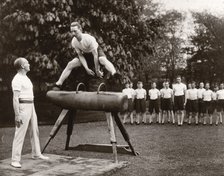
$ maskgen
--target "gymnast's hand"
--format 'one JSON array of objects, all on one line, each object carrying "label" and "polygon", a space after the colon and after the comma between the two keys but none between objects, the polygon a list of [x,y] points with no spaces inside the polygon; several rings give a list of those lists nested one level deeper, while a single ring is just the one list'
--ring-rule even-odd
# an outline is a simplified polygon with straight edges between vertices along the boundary
[{"label": "gymnast's hand", "polygon": [[97,70],[96,73],[98,77],[102,78],[103,76],[103,72],[102,72],[99,70]]},{"label": "gymnast's hand", "polygon": [[89,69],[86,69],[87,74],[94,76],[95,74],[92,70],[88,68]]}]

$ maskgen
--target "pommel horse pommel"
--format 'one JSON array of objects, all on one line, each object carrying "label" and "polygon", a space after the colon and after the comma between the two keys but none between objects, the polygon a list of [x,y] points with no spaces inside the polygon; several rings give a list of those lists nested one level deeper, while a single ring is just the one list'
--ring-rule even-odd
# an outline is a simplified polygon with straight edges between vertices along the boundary
[{"label": "pommel horse pommel", "polygon": [[[79,83],[77,87],[76,91],[47,91],[47,98],[54,104],[59,106],[63,108],[63,109],[50,133],[50,135],[42,151],[42,154],[50,142],[56,135],[62,125],[64,119],[68,114],[67,136],[65,150],[73,149],[78,150],[84,150],[91,151],[91,149],[96,150],[101,147],[100,152],[108,152],[108,145],[80,145],[76,147],[69,147],[70,137],[72,133],[73,129],[74,119],[76,116],[76,110],[98,111],[102,111],[107,112],[106,115],[110,134],[110,138],[112,147],[113,155],[114,153],[115,162],[117,162],[117,151],[121,153],[129,153],[135,155],[135,156],[139,154],[135,151],[130,141],[130,138],[125,128],[118,115],[119,112],[124,112],[128,107],[128,101],[127,96],[122,93],[115,92],[111,92],[99,91],[103,85],[103,83],[99,85],[97,92],[93,92],[79,91],[79,87],[84,85],[83,83]],[[115,121],[121,133],[128,145],[122,146],[117,145],[114,126],[114,121]]]}]

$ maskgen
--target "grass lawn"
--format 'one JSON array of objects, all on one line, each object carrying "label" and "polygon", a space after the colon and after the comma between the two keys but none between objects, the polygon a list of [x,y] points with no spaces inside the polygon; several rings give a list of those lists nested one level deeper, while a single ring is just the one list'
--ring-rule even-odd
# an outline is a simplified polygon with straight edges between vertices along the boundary
[{"label": "grass lawn", "polygon": [[[197,126],[193,125],[189,126],[185,124],[181,127],[169,124],[161,125],[156,124],[150,125],[128,125],[127,123],[126,127],[131,137],[131,140],[137,152],[140,152],[140,156],[123,155],[119,155],[118,160],[125,160],[130,162],[129,166],[113,174],[113,176],[129,175],[130,176],[143,176],[147,175],[152,176],[174,176],[178,175],[181,176],[185,175],[194,176],[219,176],[224,175],[224,126],[205,126],[201,125]],[[70,146],[72,146],[83,143],[109,143],[109,136],[107,130],[107,126],[106,122],[93,122],[91,123],[83,123],[75,124],[73,134],[71,138]],[[63,125],[55,138],[51,142],[46,150],[46,153],[50,153],[73,156],[74,157],[81,157],[98,158],[113,159],[112,154],[72,151],[65,151],[64,149],[66,137],[66,125]],[[1,145],[0,146],[0,159],[8,158],[11,157],[11,149],[14,132],[14,128],[0,128]],[[42,148],[53,126],[40,126],[40,137]],[[31,149],[28,135],[25,141],[23,153],[29,153]],[[125,142],[117,128],[117,131],[118,144],[125,144]]]}]

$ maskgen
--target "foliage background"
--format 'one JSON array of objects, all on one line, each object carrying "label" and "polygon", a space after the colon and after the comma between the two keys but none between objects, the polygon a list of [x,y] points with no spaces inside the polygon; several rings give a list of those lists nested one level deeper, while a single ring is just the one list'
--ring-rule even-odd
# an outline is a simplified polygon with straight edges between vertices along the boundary
[{"label": "foliage background", "polygon": [[[172,82],[177,74],[184,76],[186,81],[196,80],[197,81],[208,81],[214,84],[218,82],[222,82],[224,75],[223,70],[224,62],[223,58],[224,50],[224,36],[223,32],[224,26],[224,22],[223,18],[212,15],[207,12],[199,13],[192,12],[194,20],[194,35],[189,37],[190,45],[186,43],[186,39],[183,39],[183,23],[185,19],[185,15],[177,11],[160,11],[159,5],[150,0],[96,0],[92,1],[86,0],[4,0],[0,1],[0,90],[7,93],[7,97],[11,97],[11,81],[15,73],[12,65],[16,57],[25,57],[30,61],[32,69],[29,75],[34,84],[36,98],[44,96],[47,89],[46,83],[55,82],[68,62],[76,56],[76,54],[70,45],[72,37],[69,31],[70,22],[77,21],[82,25],[84,32],[89,33],[96,37],[97,41],[103,49],[108,58],[115,66],[117,70],[123,76],[123,82],[130,80],[136,83],[137,80],[143,80],[146,89],[149,89],[151,81],[157,81],[160,89],[162,81],[166,79]],[[65,85],[73,89],[78,82],[82,81],[86,81],[87,77],[82,67],[73,71],[72,75],[66,81]],[[6,107],[11,107],[10,98],[7,104],[1,103],[0,109],[3,113]],[[40,98],[43,102],[47,101],[43,98]]]}]

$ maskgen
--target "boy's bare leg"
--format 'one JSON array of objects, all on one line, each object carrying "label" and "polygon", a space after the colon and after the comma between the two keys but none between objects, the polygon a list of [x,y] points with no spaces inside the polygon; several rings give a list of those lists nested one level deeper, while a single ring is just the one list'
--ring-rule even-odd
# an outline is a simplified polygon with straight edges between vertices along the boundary
[{"label": "boy's bare leg", "polygon": [[209,114],[210,125],[212,125],[212,121],[213,117],[212,119],[212,114]]},{"label": "boy's bare leg", "polygon": [[203,120],[203,124],[206,125],[206,117],[207,119],[206,114],[207,116],[206,112],[203,117],[204,117]]},{"label": "boy's bare leg", "polygon": [[189,115],[188,124],[191,124],[192,114],[190,111]]},{"label": "boy's bare leg", "polygon": [[160,113],[157,114],[156,112],[156,116],[158,117],[159,124],[161,124],[161,117]]},{"label": "boy's bare leg", "polygon": [[179,111],[177,111],[177,113],[178,125],[181,125],[181,116]]},{"label": "boy's bare leg", "polygon": [[173,111],[169,111],[169,113],[171,116],[173,124],[175,124],[175,119],[174,112]]},{"label": "boy's bare leg", "polygon": [[198,119],[198,113],[193,114],[195,115],[195,123],[197,126],[199,122]]},{"label": "boy's bare leg", "polygon": [[222,125],[222,110],[220,113],[220,122]]},{"label": "boy's bare leg", "polygon": [[145,112],[141,114],[142,116],[142,122],[145,123],[146,123],[146,113]]},{"label": "boy's bare leg", "polygon": [[132,125],[134,123],[133,118],[133,112],[131,112],[130,115],[130,121]]},{"label": "boy's bare leg", "polygon": [[140,122],[140,113],[136,113],[136,123],[139,124]]},{"label": "boy's bare leg", "polygon": [[126,122],[126,121],[128,114],[129,113],[125,112],[123,118],[123,124],[127,123]]},{"label": "boy's bare leg", "polygon": [[[163,125],[165,121],[165,113],[168,113],[166,111],[162,111],[162,121]],[[166,115],[167,117],[167,114]]]},{"label": "boy's bare leg", "polygon": [[151,113],[150,112],[149,119],[149,120],[150,125],[153,121],[153,118]]}]

